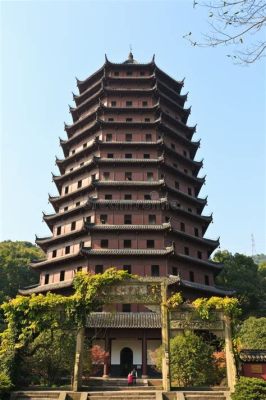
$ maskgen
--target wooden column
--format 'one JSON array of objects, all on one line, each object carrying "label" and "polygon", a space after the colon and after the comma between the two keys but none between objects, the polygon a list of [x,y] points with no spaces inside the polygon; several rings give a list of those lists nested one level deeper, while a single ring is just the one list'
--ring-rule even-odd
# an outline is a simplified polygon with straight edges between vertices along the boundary
[{"label": "wooden column", "polygon": [[145,329],[143,333],[142,344],[142,378],[144,379],[148,378],[147,371],[147,343],[146,332]]},{"label": "wooden column", "polygon": [[75,392],[81,390],[82,384],[83,363],[83,352],[84,348],[85,328],[83,328],[85,327],[79,328],[77,332],[76,345],[75,361],[74,368],[73,385],[72,390]]},{"label": "wooden column", "polygon": [[170,363],[169,356],[170,358],[169,349],[169,320],[168,309],[166,304],[167,298],[167,285],[164,281],[161,285],[161,316],[162,330],[161,335],[162,333],[162,372],[163,390],[170,391],[171,387],[170,376]]},{"label": "wooden column", "polygon": [[109,377],[110,369],[110,355],[111,357],[110,350],[110,339],[108,335],[109,334],[106,334],[105,341],[105,352],[109,353],[109,355],[105,360],[104,365],[103,378],[107,378]]},{"label": "wooden column", "polygon": [[230,391],[234,391],[234,389],[236,382],[236,375],[237,377],[236,369],[235,360],[233,352],[232,340],[231,325],[231,321],[229,317],[224,315],[225,342],[225,348],[226,362],[227,378],[228,384]]}]

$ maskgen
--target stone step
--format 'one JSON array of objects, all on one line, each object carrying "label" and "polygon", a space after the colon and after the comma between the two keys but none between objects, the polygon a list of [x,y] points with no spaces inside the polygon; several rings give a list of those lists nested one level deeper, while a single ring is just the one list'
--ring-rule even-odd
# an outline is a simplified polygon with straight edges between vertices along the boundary
[{"label": "stone step", "polygon": [[92,392],[88,393],[88,400],[123,400],[127,399],[132,400],[154,400],[156,399],[156,395],[154,391],[153,392],[137,391],[129,391],[113,392],[109,392],[105,391],[107,392]]},{"label": "stone step", "polygon": [[60,392],[39,391],[38,391],[22,391],[18,392],[12,392],[11,395],[11,400],[51,400],[58,399]]},{"label": "stone step", "polygon": [[[106,387],[102,386],[96,387],[91,386],[86,388],[84,385],[83,390],[85,390],[85,389],[91,392],[96,392],[100,391],[104,392],[109,391],[153,391],[155,390],[155,387],[151,386],[141,386],[143,387],[137,386],[127,386],[119,387],[113,386],[115,387],[110,386]],[[156,390],[162,390],[162,387],[156,387]]]},{"label": "stone step", "polygon": [[210,391],[198,392],[190,391],[188,392],[183,392],[185,399],[186,400],[226,400],[226,396],[225,396],[224,392],[214,391]]}]

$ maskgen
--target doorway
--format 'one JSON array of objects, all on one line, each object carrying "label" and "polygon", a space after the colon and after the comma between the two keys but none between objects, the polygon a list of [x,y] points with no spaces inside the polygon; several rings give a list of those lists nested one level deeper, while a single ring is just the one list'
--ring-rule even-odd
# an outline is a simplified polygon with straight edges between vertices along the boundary
[{"label": "doorway", "polygon": [[121,350],[120,355],[120,372],[121,376],[126,377],[133,367],[133,352],[130,348],[126,347],[125,347]]}]

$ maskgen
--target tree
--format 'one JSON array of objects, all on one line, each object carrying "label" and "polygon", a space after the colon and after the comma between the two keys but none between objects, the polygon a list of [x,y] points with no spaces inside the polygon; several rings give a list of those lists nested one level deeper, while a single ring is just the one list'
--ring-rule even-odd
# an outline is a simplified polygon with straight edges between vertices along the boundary
[{"label": "tree", "polygon": [[[235,53],[226,55],[238,63],[248,64],[253,63],[261,58],[265,55],[266,45],[265,35],[260,37],[259,32],[266,26],[266,5],[265,0],[230,0],[226,1],[222,0],[201,1],[193,0],[193,8],[200,6],[208,8],[208,16],[210,27],[210,32],[204,35],[203,41],[195,41],[191,32],[183,36],[194,46],[206,46],[215,47],[223,45],[232,45],[235,49]],[[253,41],[254,36],[255,40]]]},{"label": "tree", "polygon": [[240,378],[235,387],[235,391],[231,396],[232,400],[266,400],[266,383],[263,379],[254,378],[240,377]]},{"label": "tree", "polygon": [[224,264],[224,268],[223,269],[216,279],[216,283],[228,289],[234,289],[236,292],[236,296],[238,299],[243,312],[243,317],[253,313],[256,315],[259,313],[258,304],[261,300],[265,299],[265,293],[263,293],[262,283],[257,264],[254,263],[253,259],[242,254],[237,253],[233,255],[227,251],[218,251],[214,257],[214,261],[220,262]]},{"label": "tree", "polygon": [[193,332],[187,331],[182,335],[178,335],[170,341],[171,372],[171,377],[172,381],[177,383],[180,386],[194,386],[206,384],[211,384],[215,383],[216,377],[216,369],[213,354],[214,349],[200,337]]},{"label": "tree", "polygon": [[35,259],[39,259],[44,256],[43,252],[37,247],[30,242],[22,241],[18,241],[14,242],[10,241],[5,241],[0,243],[0,304],[9,298],[15,297],[19,288],[25,286],[37,283],[38,281],[38,275],[30,269],[29,264]]},{"label": "tree", "polygon": [[24,385],[30,383],[46,385],[60,384],[62,377],[68,378],[70,383],[73,368],[75,351],[75,336],[73,331],[66,331],[59,329],[48,329],[40,333],[40,335],[22,352],[21,356],[22,360],[20,372],[20,380],[16,383]]},{"label": "tree", "polygon": [[255,349],[266,350],[266,318],[264,317],[260,318],[250,317],[244,321],[238,333],[238,338],[240,343],[240,347],[244,349]]}]

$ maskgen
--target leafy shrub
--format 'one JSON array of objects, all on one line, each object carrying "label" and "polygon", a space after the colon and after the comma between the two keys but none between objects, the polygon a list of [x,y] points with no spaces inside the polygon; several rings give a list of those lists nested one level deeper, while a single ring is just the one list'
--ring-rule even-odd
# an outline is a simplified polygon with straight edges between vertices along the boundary
[{"label": "leafy shrub", "polygon": [[5,371],[1,371],[3,372],[0,372],[0,396],[2,396],[5,393],[9,392],[13,386],[9,377]]},{"label": "leafy shrub", "polygon": [[265,400],[266,398],[266,383],[263,379],[253,378],[241,377],[237,383],[235,387],[235,391],[231,396],[232,400]]}]

